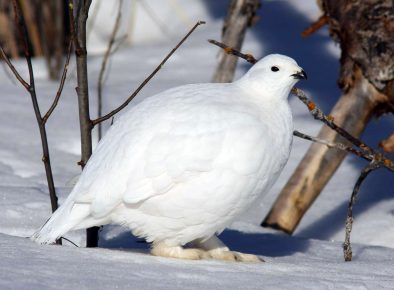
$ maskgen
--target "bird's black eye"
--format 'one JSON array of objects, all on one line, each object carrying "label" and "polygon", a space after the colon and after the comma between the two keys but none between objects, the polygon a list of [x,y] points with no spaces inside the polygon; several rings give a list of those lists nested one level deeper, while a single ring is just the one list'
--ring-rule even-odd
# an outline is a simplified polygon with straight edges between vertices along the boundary
[{"label": "bird's black eye", "polygon": [[279,68],[276,66],[272,66],[271,69],[271,71],[275,72],[279,71]]}]

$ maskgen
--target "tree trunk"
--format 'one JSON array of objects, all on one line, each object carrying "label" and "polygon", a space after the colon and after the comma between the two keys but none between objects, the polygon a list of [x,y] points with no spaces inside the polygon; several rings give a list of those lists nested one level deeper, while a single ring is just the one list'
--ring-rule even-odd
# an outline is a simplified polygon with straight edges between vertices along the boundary
[{"label": "tree trunk", "polygon": [[[86,33],[86,24],[91,0],[74,0],[74,9],[76,9],[75,33],[76,41],[75,49],[77,69],[77,79],[78,85],[76,89],[78,96],[79,116],[80,122],[81,144],[81,160],[79,164],[84,168],[92,153],[92,133],[93,125],[90,118],[89,105],[88,80],[87,67]],[[98,227],[88,228],[87,231],[86,247],[97,247],[98,243]]]},{"label": "tree trunk", "polygon": [[[335,106],[331,113],[336,123],[357,137],[361,134],[373,114],[392,111],[394,100],[394,43],[391,38],[394,33],[394,15],[393,2],[388,0],[341,1],[335,0],[327,0],[323,3],[324,10],[329,17],[330,32],[333,39],[340,42],[342,51],[341,60],[341,73],[339,83],[344,93]],[[313,144],[280,194],[262,225],[276,228],[289,233],[294,232],[300,220],[335,172],[345,156],[345,153],[331,150],[321,145]],[[343,142],[336,132],[324,127],[319,134],[319,138],[334,141]]]},{"label": "tree trunk", "polygon": [[[228,14],[224,22],[222,33],[222,42],[240,52],[245,35],[247,27],[252,25],[256,19],[256,12],[260,5],[260,0],[232,0],[229,9]],[[219,55],[219,61],[213,79],[214,82],[231,82],[233,78],[238,58],[234,56],[226,54],[225,50],[220,50]]]}]

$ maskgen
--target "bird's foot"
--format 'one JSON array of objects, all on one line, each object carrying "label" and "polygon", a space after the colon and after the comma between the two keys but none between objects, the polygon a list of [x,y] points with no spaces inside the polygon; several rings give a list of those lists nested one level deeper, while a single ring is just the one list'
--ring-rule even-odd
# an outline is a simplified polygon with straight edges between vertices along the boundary
[{"label": "bird's foot", "polygon": [[218,249],[214,249],[207,252],[209,254],[210,258],[215,259],[228,261],[247,262],[264,262],[264,260],[255,255],[251,254],[248,254],[234,251]]},{"label": "bird's foot", "polygon": [[170,247],[162,244],[158,244],[153,246],[151,250],[151,254],[157,256],[168,257],[182,259],[195,260],[206,259],[210,257],[210,256],[207,251],[201,250],[203,249],[191,248],[185,249],[180,246],[176,246]]},{"label": "bird's foot", "polygon": [[194,247],[205,250],[211,259],[215,259],[228,261],[249,262],[264,262],[264,260],[255,255],[238,252],[234,251],[230,251],[228,247],[216,236],[213,236],[206,240],[196,240],[191,243]]}]

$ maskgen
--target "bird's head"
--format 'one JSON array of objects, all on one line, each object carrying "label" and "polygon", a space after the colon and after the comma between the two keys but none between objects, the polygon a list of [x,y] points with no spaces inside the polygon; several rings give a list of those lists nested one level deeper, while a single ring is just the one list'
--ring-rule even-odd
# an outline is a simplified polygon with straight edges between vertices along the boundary
[{"label": "bird's head", "polygon": [[307,79],[307,76],[304,70],[298,65],[294,59],[280,54],[271,54],[259,60],[239,81],[243,84],[243,86],[257,93],[268,97],[269,96],[276,98],[282,97],[287,98],[293,86],[301,79]]}]

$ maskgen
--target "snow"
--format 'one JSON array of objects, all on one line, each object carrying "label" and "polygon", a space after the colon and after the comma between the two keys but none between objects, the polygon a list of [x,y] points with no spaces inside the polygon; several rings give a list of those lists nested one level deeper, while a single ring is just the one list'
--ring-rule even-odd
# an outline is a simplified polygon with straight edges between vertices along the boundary
[{"label": "snow", "polygon": [[262,264],[222,262],[209,260],[195,261],[187,261],[150,256],[143,251],[138,252],[121,249],[95,249],[49,246],[38,246],[25,239],[0,234],[0,251],[1,257],[0,270],[0,289],[7,289],[160,289],[333,289],[390,289],[394,281],[392,274],[394,270],[394,250],[380,247],[358,245],[354,248],[359,253],[351,264],[341,262],[340,243],[285,237],[277,234],[263,233],[245,234],[229,231],[224,233],[224,240],[229,242],[235,249],[244,250],[264,255],[267,262]]},{"label": "snow", "polygon": [[[147,245],[134,237],[125,229],[115,226],[105,226],[100,236],[100,249],[77,248],[66,242],[64,247],[35,245],[27,238],[51,215],[45,175],[41,159],[41,145],[30,98],[21,86],[10,81],[4,70],[0,70],[0,243],[0,289],[107,289],[111,288],[160,289],[388,289],[394,289],[394,219],[393,178],[390,172],[380,170],[370,175],[363,186],[355,207],[355,222],[352,234],[354,246],[354,261],[343,263],[342,248],[347,201],[364,162],[352,157],[348,157],[305,216],[294,235],[290,237],[274,230],[259,228],[259,224],[309,146],[307,141],[295,139],[292,154],[283,174],[268,195],[231,226],[221,237],[232,249],[261,255],[268,262],[260,264],[244,264],[213,261],[183,261],[147,256]],[[340,94],[336,84],[339,67],[339,49],[330,39],[326,28],[303,40],[298,34],[320,14],[313,1],[284,1],[263,1],[260,21],[247,35],[243,50],[252,53],[257,57],[273,52],[283,53],[295,58],[308,74],[308,81],[298,84],[328,113]],[[136,101],[165,89],[184,84],[210,81],[216,61],[217,48],[207,43],[207,38],[220,39],[221,21],[228,1],[205,1],[198,4],[201,14],[189,12],[194,17],[192,22],[202,19],[210,19],[208,23],[197,30],[138,96]],[[65,184],[79,174],[79,129],[77,107],[75,68],[72,64],[60,103],[47,125],[51,158],[56,186],[62,202],[71,189]],[[177,23],[178,32],[173,36],[153,42],[143,42],[130,48],[123,48],[113,55],[104,90],[105,111],[109,111],[122,102],[155,67],[188,28]],[[44,59],[35,59],[34,63],[37,91],[42,113],[49,107],[57,89],[57,83],[48,81]],[[370,124],[363,136],[367,143],[374,146],[394,130],[394,117],[386,116]],[[295,120],[296,129],[311,134],[316,134],[322,125],[313,120],[302,104],[292,96],[290,102]],[[89,58],[90,92],[92,101],[91,114],[95,115],[96,84],[102,57],[94,55]],[[84,243],[83,231],[70,233],[67,237],[80,246]],[[240,61],[236,76],[242,75],[250,65]],[[24,77],[27,73],[24,61],[14,63]]]}]

